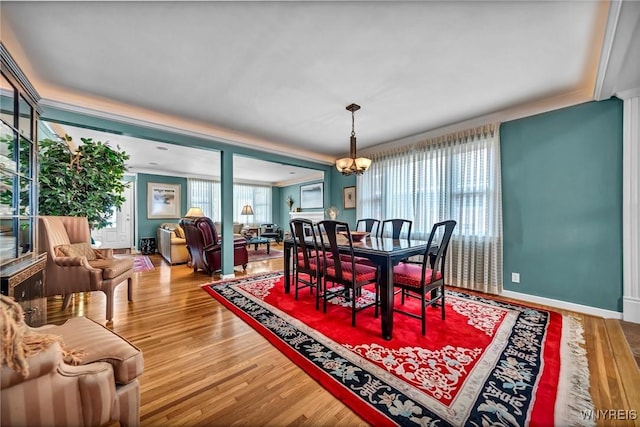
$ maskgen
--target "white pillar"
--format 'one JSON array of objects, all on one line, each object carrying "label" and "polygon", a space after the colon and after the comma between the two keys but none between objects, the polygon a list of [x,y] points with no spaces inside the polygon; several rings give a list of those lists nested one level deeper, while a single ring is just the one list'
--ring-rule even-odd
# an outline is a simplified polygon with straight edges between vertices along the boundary
[{"label": "white pillar", "polygon": [[618,94],[624,102],[623,125],[623,287],[623,320],[640,324],[640,194],[640,88]]}]

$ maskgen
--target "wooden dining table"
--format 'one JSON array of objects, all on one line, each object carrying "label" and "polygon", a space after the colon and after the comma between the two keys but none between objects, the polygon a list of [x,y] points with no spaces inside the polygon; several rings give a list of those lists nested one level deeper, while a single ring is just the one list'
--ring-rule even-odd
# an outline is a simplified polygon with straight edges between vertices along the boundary
[{"label": "wooden dining table", "polygon": [[[394,292],[393,267],[402,260],[412,256],[424,254],[429,242],[420,240],[397,239],[366,236],[361,242],[353,242],[354,255],[367,258],[380,268],[380,287],[381,321],[382,337],[387,340],[391,340],[393,332]],[[286,238],[284,242],[284,292],[289,294],[291,282],[290,274],[291,270],[291,254],[294,244],[292,238]],[[345,237],[343,246],[339,244],[339,248],[348,251],[348,243]]]}]

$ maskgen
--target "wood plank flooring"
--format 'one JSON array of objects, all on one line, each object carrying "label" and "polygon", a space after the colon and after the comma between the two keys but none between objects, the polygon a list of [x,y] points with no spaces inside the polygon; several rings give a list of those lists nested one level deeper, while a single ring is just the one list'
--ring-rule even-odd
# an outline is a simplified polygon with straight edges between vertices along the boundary
[{"label": "wood plank flooring", "polygon": [[[116,289],[113,323],[108,326],[141,348],[144,354],[145,370],[141,378],[141,425],[146,426],[205,426],[280,426],[285,425],[308,426],[358,426],[367,424],[284,356],[249,326],[200,289],[200,285],[213,280],[203,273],[195,273],[185,265],[169,266],[159,254],[151,257],[156,269],[151,272],[137,273],[133,303],[127,303],[126,283]],[[640,373],[618,322],[585,315],[576,314],[583,320],[591,380],[591,391],[596,409],[622,411],[597,417],[597,425],[640,426]],[[71,317],[83,315],[105,324],[105,296],[100,292],[75,294],[69,309],[61,311],[61,297],[51,297],[48,301],[48,323],[60,324]],[[282,258],[251,262],[245,274],[237,267],[235,275],[252,274],[283,269]],[[632,409],[636,411],[636,420],[619,420],[622,416],[633,417]]]}]

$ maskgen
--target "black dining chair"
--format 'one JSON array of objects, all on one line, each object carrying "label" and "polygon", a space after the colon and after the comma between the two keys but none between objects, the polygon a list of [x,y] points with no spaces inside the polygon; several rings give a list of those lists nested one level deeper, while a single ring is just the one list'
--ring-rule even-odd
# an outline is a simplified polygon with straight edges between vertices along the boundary
[{"label": "black dining chair", "polygon": [[324,270],[323,265],[324,261],[320,256],[320,251],[318,251],[319,243],[317,236],[317,228],[312,221],[304,219],[294,219],[290,221],[290,230],[293,243],[293,259],[295,298],[297,301],[299,290],[309,287],[312,294],[315,287],[316,290],[316,309],[319,309],[319,303],[320,293],[322,286]]},{"label": "black dining chair", "polygon": [[391,227],[391,235],[393,239],[399,239],[402,233],[406,233],[406,238],[410,239],[411,235],[412,225],[412,221],[404,219],[390,219],[382,221],[379,237],[385,237],[385,230],[389,230]]},{"label": "black dining chair", "polygon": [[[375,267],[357,263],[353,248],[353,242],[348,223],[330,220],[325,220],[318,223],[326,231],[320,235],[321,249],[324,260],[323,291],[323,311],[326,312],[327,301],[342,294],[351,301],[352,321],[352,326],[356,326],[356,312],[375,305],[375,317],[378,317],[379,296],[378,269]],[[375,297],[373,303],[358,305],[358,297],[362,288],[370,284],[375,284]],[[338,247],[338,234],[345,229],[344,237],[347,242],[347,246],[341,239],[341,248]],[[335,285],[331,288],[327,287],[328,282]],[[362,303],[362,297],[359,302]]]},{"label": "black dining chair", "polygon": [[[413,317],[421,319],[423,336],[426,332],[426,307],[431,305],[436,306],[440,301],[442,321],[445,319],[445,274],[444,270],[447,251],[451,236],[456,225],[456,220],[447,220],[433,225],[426,249],[422,257],[422,263],[401,262],[393,268],[393,274],[394,288],[401,288],[402,296],[401,304],[405,304],[405,296],[419,298],[421,302],[421,315],[395,308],[394,311]],[[429,299],[426,298],[429,293]]]},{"label": "black dining chair", "polygon": [[365,219],[359,219],[356,224],[356,231],[362,231],[369,232],[373,236],[377,236],[380,230],[380,220],[371,218],[367,218]]}]

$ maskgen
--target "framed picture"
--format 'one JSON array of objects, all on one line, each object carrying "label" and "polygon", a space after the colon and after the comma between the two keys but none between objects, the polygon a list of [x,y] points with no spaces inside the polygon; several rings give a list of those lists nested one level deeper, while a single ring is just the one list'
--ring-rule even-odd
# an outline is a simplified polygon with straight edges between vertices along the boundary
[{"label": "framed picture", "polygon": [[300,186],[300,206],[302,209],[319,208],[323,208],[323,183],[318,183]]},{"label": "framed picture", "polygon": [[343,190],[343,208],[346,209],[351,209],[356,208],[356,188],[355,186],[351,186],[349,187],[344,187]]},{"label": "framed picture", "polygon": [[148,201],[147,210],[147,216],[149,219],[172,218],[181,218],[180,211],[181,207],[180,198],[180,190],[181,186],[178,184],[169,184],[153,183],[149,182],[147,185],[147,197]]}]

